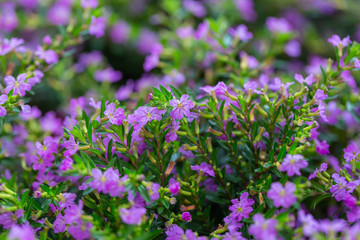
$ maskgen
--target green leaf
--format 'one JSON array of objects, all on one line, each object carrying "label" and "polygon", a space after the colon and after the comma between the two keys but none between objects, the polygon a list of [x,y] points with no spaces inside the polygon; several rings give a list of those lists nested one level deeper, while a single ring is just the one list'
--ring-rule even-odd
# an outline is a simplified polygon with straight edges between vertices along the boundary
[{"label": "green leaf", "polygon": [[105,99],[106,98],[102,97],[101,102],[100,117],[100,118],[104,118],[105,104]]},{"label": "green leaf", "polygon": [[180,99],[182,95],[183,94],[179,91],[181,90],[179,90],[175,87],[171,85],[169,85],[170,88],[172,92],[177,99]]}]

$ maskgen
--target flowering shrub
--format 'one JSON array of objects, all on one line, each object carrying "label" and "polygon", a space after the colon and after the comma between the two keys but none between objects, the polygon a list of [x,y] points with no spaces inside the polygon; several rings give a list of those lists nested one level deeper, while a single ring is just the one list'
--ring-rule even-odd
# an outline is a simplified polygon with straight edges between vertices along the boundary
[{"label": "flowering shrub", "polygon": [[[143,1],[58,0],[54,1],[20,0],[0,4],[0,69],[1,77],[0,116],[0,239],[199,239],[359,239],[360,233],[360,102],[359,91],[360,45],[351,36],[341,37],[335,34],[321,35],[311,20],[311,15],[351,14],[352,1],[306,1],[300,7],[295,0],[278,16],[267,15],[251,0],[215,1],[176,0],[155,2]],[[127,19],[120,19],[119,9]],[[113,60],[126,55],[126,60]]]}]

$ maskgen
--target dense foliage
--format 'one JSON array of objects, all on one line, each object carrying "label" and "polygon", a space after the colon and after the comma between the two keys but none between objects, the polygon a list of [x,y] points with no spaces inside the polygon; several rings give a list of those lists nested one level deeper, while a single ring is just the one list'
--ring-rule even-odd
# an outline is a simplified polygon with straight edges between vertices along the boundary
[{"label": "dense foliage", "polygon": [[359,4],[350,0],[261,0],[158,0],[112,0],[17,0],[0,2],[0,144],[0,239],[166,239],[170,240],[233,239],[360,239],[360,80],[360,31],[357,27]]}]

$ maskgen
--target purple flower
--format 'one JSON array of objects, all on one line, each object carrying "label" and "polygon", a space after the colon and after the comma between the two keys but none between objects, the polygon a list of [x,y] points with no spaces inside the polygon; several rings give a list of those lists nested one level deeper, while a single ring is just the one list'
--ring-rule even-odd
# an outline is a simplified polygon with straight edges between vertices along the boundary
[{"label": "purple flower", "polygon": [[106,111],[105,109],[104,114],[108,117],[110,122],[113,124],[117,125],[121,125],[123,120],[127,117],[125,116],[124,112],[124,109],[120,108],[115,108],[115,104],[113,103],[111,103],[106,106]]},{"label": "purple flower", "polygon": [[197,238],[195,234],[192,230],[189,229],[184,232],[184,230],[180,227],[175,224],[173,224],[168,228],[166,229],[165,233],[167,236],[168,237],[164,240],[181,240],[185,239],[190,240],[205,240],[202,238]]},{"label": "purple flower", "polygon": [[238,38],[240,40],[246,42],[254,37],[252,33],[248,31],[247,27],[243,24],[242,24],[233,29],[234,28],[229,29],[229,33],[234,37]]},{"label": "purple flower", "polygon": [[184,27],[179,27],[176,31],[177,36],[182,39],[189,38],[191,38],[192,37],[194,33],[194,29],[190,26],[186,26]]},{"label": "purple flower", "polygon": [[301,46],[299,42],[295,40],[291,40],[285,45],[284,49],[286,54],[290,56],[291,57],[299,57],[301,54]]},{"label": "purple flower", "polygon": [[267,194],[268,197],[273,200],[273,203],[275,207],[279,207],[281,206],[285,208],[288,208],[296,202],[296,197],[294,193],[296,189],[296,188],[295,184],[291,182],[287,182],[284,188],[280,182],[275,182],[271,184],[271,187]]},{"label": "purple flower", "polygon": [[19,22],[18,19],[15,8],[15,5],[9,2],[7,3],[6,3],[1,6],[0,25],[0,29],[6,32],[11,32],[17,27]]},{"label": "purple flower", "polygon": [[96,18],[95,16],[92,16],[91,21],[89,28],[89,33],[90,35],[94,35],[98,38],[104,36],[105,32],[106,24],[106,20],[104,17],[100,17]]},{"label": "purple flower", "polygon": [[22,217],[23,215],[23,211],[24,210],[20,209],[15,212],[16,213],[11,212],[7,212],[2,214],[0,214],[0,225],[2,225],[4,229],[8,229],[13,225],[17,223],[17,219]]},{"label": "purple flower", "polygon": [[323,90],[319,89],[318,88],[314,96],[314,97],[317,102],[320,102],[326,99],[327,98],[327,94],[325,94]]},{"label": "purple flower", "polygon": [[171,178],[169,181],[169,189],[170,193],[174,194],[172,195],[177,195],[180,189],[180,183],[175,180],[176,179]]},{"label": "purple flower", "polygon": [[66,227],[65,220],[64,216],[60,213],[56,216],[56,220],[53,223],[54,233],[61,233],[65,232]]},{"label": "purple flower", "polygon": [[154,45],[158,43],[158,38],[156,34],[147,29],[143,29],[140,34],[139,39],[137,45],[137,49],[138,49],[140,53],[145,54],[151,53],[153,49]]},{"label": "purple flower", "polygon": [[69,22],[71,13],[71,7],[59,1],[60,2],[57,2],[53,5],[50,8],[47,14],[47,17],[50,22],[55,25],[65,25]]},{"label": "purple flower", "polygon": [[322,101],[320,101],[318,107],[318,109],[317,109],[319,112],[320,116],[322,119],[323,120],[326,122],[328,122],[328,119],[326,115],[326,104]]},{"label": "purple flower", "polygon": [[257,16],[257,14],[254,8],[254,4],[253,0],[233,0],[234,3],[236,7],[240,12],[244,20],[247,21],[252,22],[256,20]]},{"label": "purple flower", "polygon": [[121,80],[123,75],[122,74],[120,71],[116,71],[112,68],[110,67],[103,70],[99,70],[95,72],[94,77],[97,81],[102,82],[116,82]]},{"label": "purple flower", "polygon": [[151,201],[155,201],[155,200],[159,199],[159,191],[158,191],[160,187],[161,186],[157,183],[155,183],[149,182],[147,185],[146,190],[147,188],[150,198]]},{"label": "purple flower", "polygon": [[50,36],[48,35],[44,36],[44,38],[42,40],[44,44],[51,45],[52,44],[52,40]]},{"label": "purple flower", "polygon": [[98,192],[102,192],[106,194],[109,193],[110,190],[115,181],[117,183],[118,181],[118,177],[119,177],[111,168],[107,169],[103,174],[102,171],[100,169],[94,168],[93,170],[92,168],[92,173],[93,179],[89,184],[90,187],[97,190]]},{"label": "purple flower", "polygon": [[58,167],[59,170],[61,171],[65,171],[73,169],[73,161],[69,156],[65,156],[65,157],[61,162]]},{"label": "purple flower", "polygon": [[298,215],[299,220],[302,224],[303,222],[303,232],[305,236],[309,237],[314,233],[316,233],[319,226],[319,223],[315,220],[311,214],[307,214],[307,216],[303,210],[299,210]]},{"label": "purple flower", "polygon": [[355,142],[351,142],[344,150],[344,158],[348,163],[352,161],[358,157],[360,153],[360,149],[358,147]]},{"label": "purple flower", "polygon": [[333,36],[329,38],[328,41],[330,43],[334,46],[336,47],[340,47],[342,48],[348,46],[349,43],[351,43],[350,37],[348,36],[342,39],[337,35],[331,35]]},{"label": "purple flower", "polygon": [[28,91],[32,88],[31,87],[26,81],[25,83],[26,78],[26,74],[25,73],[18,75],[18,76],[16,80],[15,79],[13,76],[6,76],[4,79],[4,80],[6,84],[5,93],[8,94],[12,89],[13,91],[13,95],[21,94],[19,95],[24,96],[25,96],[26,91]]},{"label": "purple flower", "polygon": [[207,86],[209,85],[202,87],[200,87],[200,90],[204,91],[209,94],[211,94],[213,91],[217,96],[220,95],[224,95],[227,91],[227,87],[224,82],[220,81],[221,82],[218,82],[216,86],[212,87],[213,86]]},{"label": "purple flower", "polygon": [[63,130],[62,127],[62,123],[61,119],[57,118],[56,119],[56,114],[53,112],[47,112],[44,117],[40,119],[40,124],[43,131],[48,131],[53,134],[62,134]]},{"label": "purple flower", "polygon": [[311,174],[309,176],[308,180],[314,179],[317,175],[318,172],[322,172],[327,170],[328,166],[326,163],[322,163],[320,166],[320,167],[319,171],[316,167],[316,170]]},{"label": "purple flower", "polygon": [[290,177],[294,175],[301,175],[300,170],[302,168],[304,168],[308,166],[308,164],[306,160],[304,160],[303,156],[298,154],[295,155],[287,154],[285,158],[284,158],[280,168],[281,171],[287,171],[287,173]]},{"label": "purple flower", "polygon": [[328,219],[324,219],[319,221],[319,226],[318,230],[325,233],[326,234],[336,234],[337,232],[341,232],[345,229],[347,225],[345,221],[341,219],[336,219],[332,221]]},{"label": "purple flower", "polygon": [[302,75],[295,73],[294,79],[300,83],[301,84],[305,82],[307,85],[312,86],[315,81],[316,83],[315,77],[314,79],[314,74],[311,74],[309,75],[304,79]]},{"label": "purple flower", "polygon": [[37,56],[41,59],[42,59],[48,64],[54,64],[58,62],[58,57],[57,53],[53,50],[49,49],[48,50],[44,50],[43,48],[39,46],[36,51],[35,54]]},{"label": "purple flower", "polygon": [[96,8],[98,5],[98,0],[81,0],[81,7],[86,8]]},{"label": "purple flower", "polygon": [[129,209],[123,208],[122,208],[118,211],[120,211],[120,216],[123,222],[127,224],[140,225],[142,220],[142,218],[146,213],[146,209],[142,207],[137,208],[137,207],[134,206]]},{"label": "purple flower", "polygon": [[33,9],[38,5],[38,1],[40,0],[18,0],[18,3],[22,5],[24,8],[29,9]]},{"label": "purple flower", "polygon": [[171,142],[175,141],[178,137],[176,132],[180,127],[180,122],[173,121],[169,131],[166,135],[165,138],[166,142],[170,143]]},{"label": "purple flower", "polygon": [[165,111],[159,110],[155,107],[148,107],[142,106],[135,110],[134,115],[135,118],[137,122],[142,123],[143,125],[154,120],[160,121],[162,118],[161,114],[165,113],[163,112]]},{"label": "purple flower", "polygon": [[68,231],[76,240],[79,240],[90,239],[91,236],[90,231],[90,230],[93,226],[94,225],[90,222],[86,222],[85,224],[81,221],[80,220],[79,224],[69,226]]},{"label": "purple flower", "polygon": [[268,29],[272,32],[277,33],[285,33],[293,31],[291,26],[285,18],[282,18],[268,17],[266,21],[266,25]]},{"label": "purple flower", "polygon": [[181,119],[185,116],[184,115],[187,117],[190,116],[190,109],[194,108],[194,104],[191,100],[187,100],[189,99],[189,96],[185,94],[179,99],[181,100],[174,99],[170,100],[169,105],[173,107],[174,107],[171,112],[171,114],[170,114],[172,118],[180,120]]},{"label": "purple flower", "polygon": [[10,230],[9,235],[8,233],[7,239],[12,240],[20,240],[18,239],[25,240],[35,240],[35,232],[34,230],[28,222],[27,222],[24,224],[19,226],[17,225],[13,225]]},{"label": "purple flower", "polygon": [[113,25],[110,31],[110,36],[111,40],[115,43],[124,43],[128,40],[130,32],[130,28],[128,24],[126,22],[122,21],[120,22],[118,22]]},{"label": "purple flower", "polygon": [[11,40],[7,39],[3,39],[1,42],[0,47],[0,55],[5,55],[24,43],[24,41],[23,39],[13,38],[9,39]]},{"label": "purple flower", "polygon": [[157,54],[151,54],[145,57],[145,61],[143,67],[146,72],[148,72],[155,68],[155,66],[156,68],[159,62],[159,55]]},{"label": "purple flower", "polygon": [[191,215],[190,213],[186,211],[187,212],[183,212],[181,218],[182,216],[182,220],[185,221],[190,222],[192,220]]},{"label": "purple flower", "polygon": [[34,71],[34,76],[29,78],[28,77],[28,82],[31,86],[35,86],[34,85],[41,82],[41,80],[44,75],[41,71],[37,70]]},{"label": "purple flower", "polygon": [[44,139],[43,144],[39,143],[41,142],[36,142],[37,153],[41,156],[43,157],[47,157],[54,153],[57,153],[58,144],[56,140],[55,140],[50,136],[49,136]]},{"label": "purple flower", "polygon": [[249,195],[247,192],[243,192],[240,197],[240,201],[237,199],[235,199],[231,200],[232,205],[229,208],[230,212],[231,210],[230,217],[233,219],[237,221],[241,221],[243,217],[244,218],[248,218],[250,213],[254,210],[253,209],[251,206],[254,204],[254,200],[250,199],[248,199]]},{"label": "purple flower", "polygon": [[66,225],[67,224],[72,224],[76,222],[79,222],[80,218],[83,213],[83,209],[82,211],[83,206],[83,202],[80,200],[78,205],[76,205],[74,204],[68,207],[64,210],[65,215],[64,216]]},{"label": "purple flower", "polygon": [[76,198],[76,194],[70,193],[60,193],[57,197],[59,200],[59,205],[61,208],[65,208],[69,206],[71,206],[73,205]]},{"label": "purple flower", "polygon": [[[5,94],[4,94],[0,96],[0,104],[5,104],[7,102],[8,98],[9,97]],[[7,111],[5,107],[1,106],[0,107],[0,117],[2,117],[6,115]]]},{"label": "purple flower", "polygon": [[207,12],[205,7],[203,6],[201,2],[192,0],[183,0],[183,5],[184,9],[190,12],[195,16],[201,18],[205,16]]},{"label": "purple flower", "polygon": [[[359,59],[355,59],[354,64],[355,69],[356,68],[360,68],[360,60]],[[0,53],[0,55],[1,55],[1,54]]]},{"label": "purple flower", "polygon": [[209,22],[208,20],[204,20],[203,22],[199,24],[197,29],[195,33],[194,34],[195,39],[199,40],[203,38],[208,34],[210,27]]},{"label": "purple flower", "polygon": [[190,167],[192,169],[190,170],[199,171],[201,174],[201,172],[213,177],[215,177],[215,173],[212,166],[211,165],[204,162],[203,161],[200,165],[199,167],[199,165],[195,165]]},{"label": "purple flower", "polygon": [[53,162],[55,158],[54,155],[43,156],[33,155],[31,158],[31,163],[33,164],[32,168],[35,170],[45,171],[47,167],[51,167]]},{"label": "purple flower", "polygon": [[330,153],[329,150],[329,146],[326,141],[327,140],[324,140],[321,142],[317,139],[314,140],[316,144],[316,150],[319,154],[324,155],[326,155]]},{"label": "purple flower", "polygon": [[255,214],[253,217],[254,224],[250,225],[248,232],[253,235],[256,239],[261,240],[276,240],[277,231],[276,230],[277,220],[275,219],[270,219],[266,220],[263,215],[259,214]]},{"label": "purple flower", "polygon": [[348,183],[345,178],[345,177],[340,176],[338,173],[334,173],[333,175],[332,173],[332,177],[337,184],[331,186],[330,188],[330,192],[331,192],[333,197],[338,201],[344,200],[349,194],[346,188],[347,188]]}]

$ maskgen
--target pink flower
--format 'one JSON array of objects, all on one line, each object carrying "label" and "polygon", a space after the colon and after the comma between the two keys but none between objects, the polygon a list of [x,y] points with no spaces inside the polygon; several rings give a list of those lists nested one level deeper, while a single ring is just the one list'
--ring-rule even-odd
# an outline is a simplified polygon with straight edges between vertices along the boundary
[{"label": "pink flower", "polygon": [[48,64],[54,64],[58,62],[58,57],[57,53],[53,50],[49,49],[48,50],[44,50],[43,48],[39,46],[36,51],[35,54],[37,56],[41,59],[42,59]]},{"label": "pink flower", "polygon": [[295,184],[291,182],[287,182],[284,188],[280,182],[275,182],[271,184],[271,187],[267,194],[268,197],[273,200],[273,203],[275,207],[279,207],[281,206],[285,208],[288,208],[296,202],[296,197],[294,193],[296,189],[296,188]]},{"label": "pink flower", "polygon": [[19,95],[24,96],[25,96],[26,91],[29,91],[31,88],[29,83],[25,82],[26,78],[26,74],[24,73],[19,75],[18,76],[16,80],[15,79],[13,76],[6,76],[4,79],[4,80],[6,84],[5,93],[8,94],[12,89],[13,91],[13,95],[21,94]]},{"label": "pink flower", "polygon": [[169,105],[173,107],[174,107],[171,112],[171,114],[170,114],[172,118],[180,120],[181,119],[185,116],[184,115],[187,117],[190,116],[190,109],[194,108],[194,104],[191,100],[187,100],[189,99],[189,96],[185,94],[179,99],[181,100],[174,99],[170,100]]}]

